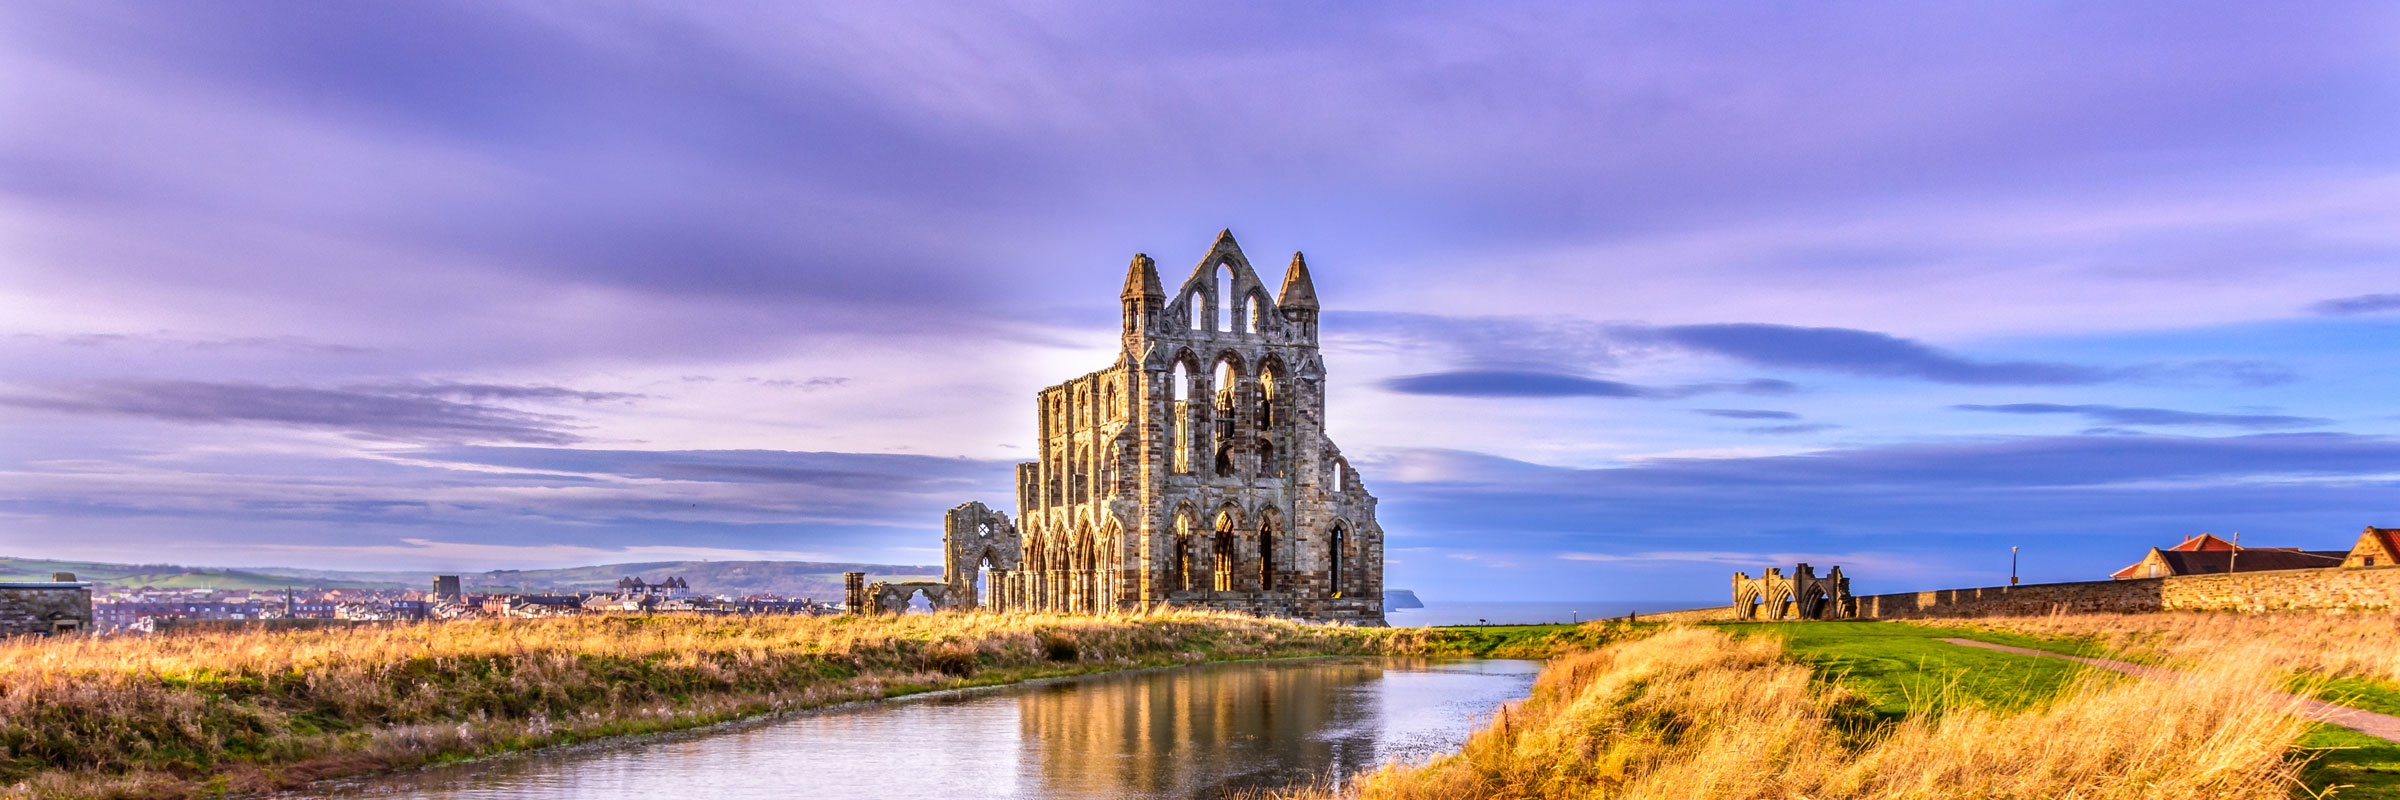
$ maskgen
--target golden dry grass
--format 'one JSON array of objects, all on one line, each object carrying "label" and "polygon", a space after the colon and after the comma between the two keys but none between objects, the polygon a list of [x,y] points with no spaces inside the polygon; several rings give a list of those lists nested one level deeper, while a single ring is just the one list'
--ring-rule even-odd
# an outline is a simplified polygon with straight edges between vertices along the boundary
[{"label": "golden dry grass", "polygon": [[2094,677],[2075,684],[2053,701],[2012,715],[1975,708],[1954,708],[1936,720],[1923,714],[1865,733],[1840,724],[1850,699],[1783,655],[1773,637],[1740,638],[1706,628],[1671,627],[1657,635],[1554,661],[1526,702],[1500,714],[1456,755],[1419,767],[1390,766],[1357,780],[1346,792],[1306,791],[1287,796],[1423,800],[1474,798],[1808,798],[1815,800],[1926,798],[2284,798],[2296,784],[2296,765],[2286,756],[2306,727],[2249,650],[2219,655],[2178,681],[2123,681]]},{"label": "golden dry grass", "polygon": [[0,641],[0,794],[67,797],[169,796],[288,787],[323,777],[608,735],[688,727],[762,713],[930,689],[1113,668],[1219,659],[1422,649],[1425,632],[1331,628],[1234,616],[1181,612],[1127,617],[1074,617],[1016,614],[955,614],[884,617],[582,617],[393,625],[280,632],[217,632],[151,637],[78,637]]},{"label": "golden dry grass", "polygon": [[2146,614],[2083,614],[1947,620],[1943,624],[1986,628],[2043,637],[2081,637],[2123,654],[2175,662],[2199,662],[2224,651],[2262,646],[2256,658],[2286,672],[2400,682],[2400,615],[2378,614],[2169,612]]}]

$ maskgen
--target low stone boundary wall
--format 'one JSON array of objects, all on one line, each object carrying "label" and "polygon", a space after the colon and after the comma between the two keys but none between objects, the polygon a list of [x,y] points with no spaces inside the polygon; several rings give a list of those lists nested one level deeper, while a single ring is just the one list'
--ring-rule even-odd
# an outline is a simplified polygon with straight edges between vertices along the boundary
[{"label": "low stone boundary wall", "polygon": [[1635,620],[1641,622],[1683,622],[1728,621],[1736,619],[1733,608],[1729,606],[1675,611],[1656,613],[1636,613],[1632,615]]},{"label": "low stone boundary wall", "polygon": [[[2391,612],[2400,609],[2400,566],[2388,567],[2311,569],[1936,590],[1855,597],[1854,617],[1868,619],[2034,615],[2057,613],[2140,613],[2181,610],[2240,611],[2278,611],[2282,610]],[[1711,621],[1736,619],[1730,606],[1636,615],[1642,621]]]}]

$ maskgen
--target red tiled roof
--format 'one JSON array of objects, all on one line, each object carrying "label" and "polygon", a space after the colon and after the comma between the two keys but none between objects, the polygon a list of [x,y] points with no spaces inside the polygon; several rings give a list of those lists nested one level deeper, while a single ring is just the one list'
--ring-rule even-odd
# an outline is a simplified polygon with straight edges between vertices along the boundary
[{"label": "red tiled roof", "polygon": [[2244,572],[2337,567],[2347,556],[2347,552],[2286,550],[2246,549],[2238,553],[2227,551],[2162,551],[2162,557],[2175,575],[2224,573],[2230,570]]},{"label": "red tiled roof", "polygon": [[2209,533],[2203,533],[2196,536],[2187,537],[2183,542],[2164,550],[2170,552],[2201,552],[2232,551],[2239,549],[2233,543]]},{"label": "red tiled roof", "polygon": [[2375,536],[2394,557],[2400,557],[2400,528],[2380,528],[2368,527],[2367,531]]}]

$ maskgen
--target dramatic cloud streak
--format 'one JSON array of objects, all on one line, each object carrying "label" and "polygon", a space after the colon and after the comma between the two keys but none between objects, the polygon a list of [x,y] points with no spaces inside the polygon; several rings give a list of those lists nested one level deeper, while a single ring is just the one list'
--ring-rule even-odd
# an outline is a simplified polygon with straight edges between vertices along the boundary
[{"label": "dramatic cloud streak", "polygon": [[1800,415],[1786,411],[1741,409],[1693,409],[1694,414],[1725,418],[1759,420],[1759,419],[1794,420],[1800,419]]},{"label": "dramatic cloud streak", "polygon": [[2029,415],[2067,414],[2080,415],[2093,422],[2115,425],[2172,426],[2215,426],[2260,429],[2319,426],[2332,423],[2330,419],[2268,414],[2225,414],[2091,404],[2068,405],[2044,403],[1995,404],[1964,404],[1951,406],[1959,410]]},{"label": "dramatic cloud streak", "polygon": [[2400,294],[2382,293],[2324,300],[2310,305],[2308,311],[2325,315],[2356,315],[2400,311]]},{"label": "dramatic cloud streak", "polygon": [[1580,376],[1538,372],[1498,370],[1465,370],[1396,377],[1383,382],[1384,389],[1408,394],[1495,398],[1588,397],[1656,399],[1676,399],[1715,393],[1782,395],[1798,391],[1796,384],[1763,378],[1744,381],[1699,383],[1662,387],[1643,386]]},{"label": "dramatic cloud streak", "polygon": [[2112,377],[2106,370],[2060,363],[2024,361],[1983,361],[1964,358],[1906,339],[1877,332],[1836,328],[1811,328],[1770,324],[1746,323],[1672,326],[1636,333],[1691,349],[1731,358],[1757,366],[1820,370],[1878,377],[1900,377],[1959,384],[2068,385],[2099,383]]},{"label": "dramatic cloud streak", "polygon": [[246,423],[338,430],[369,438],[417,442],[485,441],[564,444],[577,441],[567,417],[438,399],[427,394],[463,393],[471,397],[525,398],[588,395],[550,387],[441,386],[407,386],[384,392],[190,381],[104,380],[54,387],[45,392],[0,394],[0,406],[74,414],[135,416],[189,423]]}]

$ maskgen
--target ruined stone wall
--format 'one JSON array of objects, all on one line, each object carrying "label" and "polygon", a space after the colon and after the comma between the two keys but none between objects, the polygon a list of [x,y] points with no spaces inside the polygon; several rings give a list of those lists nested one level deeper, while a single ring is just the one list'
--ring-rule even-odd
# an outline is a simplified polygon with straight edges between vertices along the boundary
[{"label": "ruined stone wall", "polygon": [[0,586],[0,636],[54,633],[62,621],[73,625],[74,630],[90,631],[93,618],[91,597],[88,588],[77,586],[42,587]]},{"label": "ruined stone wall", "polygon": [[2132,613],[2185,610],[2234,611],[2316,610],[2321,611],[2392,611],[2400,608],[2400,567],[2287,570],[1983,588],[1879,595],[1859,598],[1862,617],[1887,618],[2065,613]]},{"label": "ruined stone wall", "polygon": [[2168,610],[2220,610],[2253,611],[2295,610],[2400,611],[2400,567],[2340,568],[2184,576],[2162,579],[2161,606]]},{"label": "ruined stone wall", "polygon": [[1958,616],[2035,615],[2054,613],[2139,613],[2161,610],[2161,588],[2166,578],[1950,589],[1863,596],[1857,598],[1859,618],[1880,619]]},{"label": "ruined stone wall", "polygon": [[[1954,589],[1861,596],[1856,598],[1858,618],[1889,619],[2088,613],[2139,613],[2187,610],[2214,611],[2321,611],[2400,612],[2400,567],[2310,569]],[[1731,606],[1640,615],[1648,621],[1706,621],[1735,618]]]},{"label": "ruined stone wall", "polygon": [[1723,606],[1656,613],[1634,613],[1634,619],[1638,622],[1698,622],[1733,621],[1737,619],[1736,609],[1731,606]]}]

